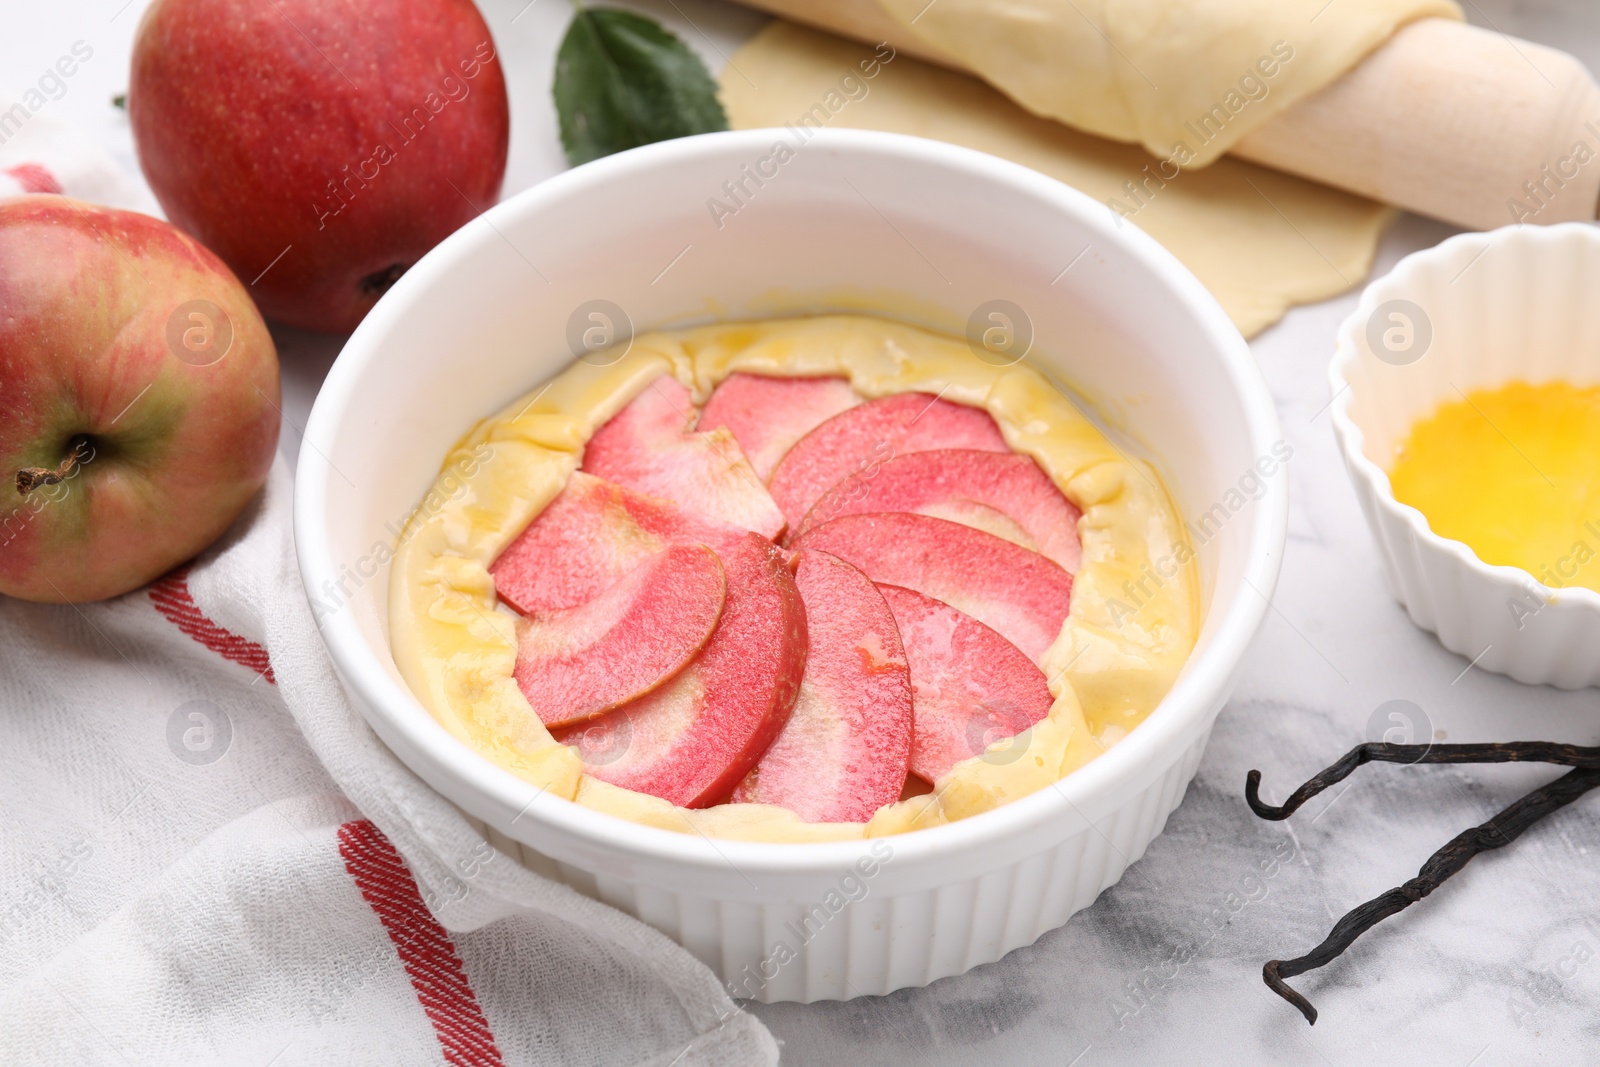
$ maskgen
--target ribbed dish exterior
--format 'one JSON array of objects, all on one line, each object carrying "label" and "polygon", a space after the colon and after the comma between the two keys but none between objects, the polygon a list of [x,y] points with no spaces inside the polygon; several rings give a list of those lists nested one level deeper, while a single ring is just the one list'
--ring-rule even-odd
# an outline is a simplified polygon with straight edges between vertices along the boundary
[{"label": "ribbed dish exterior", "polygon": [[[894,894],[873,889],[825,921],[806,924],[821,901],[756,903],[677,893],[556,863],[506,839],[496,839],[497,846],[518,848],[524,863],[643,920],[685,946],[712,969],[736,995],[764,1002],[840,1000],[922,986],[996,960],[1058,927],[1112,886],[1160,833],[1197,770],[1210,728],[1159,776],[1106,819],[1017,862],[927,890]],[[773,947],[781,941],[799,951],[778,965]]]},{"label": "ribbed dish exterior", "polygon": [[[1415,421],[1479,388],[1491,388],[1519,380],[1534,383],[1556,380],[1582,386],[1600,384],[1600,234],[1590,225],[1510,227],[1485,234],[1463,234],[1401,260],[1393,272],[1368,286],[1357,308],[1341,325],[1330,373],[1333,424],[1347,470],[1379,549],[1388,586],[1416,625],[1436,634],[1442,646],[1469,659],[1476,668],[1510,676],[1519,682],[1571,689],[1600,685],[1600,594],[1584,588],[1550,589],[1519,568],[1485,564],[1467,545],[1434,534],[1421,512],[1395,500],[1386,468]],[[1424,323],[1429,341],[1420,353],[1375,355],[1371,339],[1392,325],[1421,337]],[[1600,515],[1575,535],[1600,554]]]}]

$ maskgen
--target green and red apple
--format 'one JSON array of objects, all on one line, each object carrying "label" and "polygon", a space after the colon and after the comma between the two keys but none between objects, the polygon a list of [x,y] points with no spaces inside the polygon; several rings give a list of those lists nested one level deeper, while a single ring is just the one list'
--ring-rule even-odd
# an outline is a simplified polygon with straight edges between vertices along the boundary
[{"label": "green and red apple", "polygon": [[0,588],[0,594],[49,603],[104,599],[136,588],[197,554],[223,533],[260,489],[272,462],[279,431],[279,369],[271,336],[245,289],[222,262],[193,239],[154,217],[76,202],[53,194],[0,200]]}]

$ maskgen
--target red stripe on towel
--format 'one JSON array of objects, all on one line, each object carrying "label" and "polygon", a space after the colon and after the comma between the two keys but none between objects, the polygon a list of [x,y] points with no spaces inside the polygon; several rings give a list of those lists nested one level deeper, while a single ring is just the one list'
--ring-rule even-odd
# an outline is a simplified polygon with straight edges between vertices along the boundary
[{"label": "red stripe on towel", "polygon": [[12,177],[26,193],[62,194],[63,189],[52,173],[41,164],[29,162],[11,166],[0,172]]},{"label": "red stripe on towel", "polygon": [[432,1023],[446,1061],[454,1067],[504,1067],[504,1063],[451,938],[425,906],[415,882],[397,851],[371,821],[361,820],[343,824],[338,831],[340,855],[362,895],[384,925],[409,976],[421,1006]]},{"label": "red stripe on towel", "polygon": [[269,683],[276,684],[266,649],[219,626],[200,611],[189,590],[187,582],[188,566],[172,571],[149,587],[149,596],[159,612],[188,636],[227,659],[255,671]]}]

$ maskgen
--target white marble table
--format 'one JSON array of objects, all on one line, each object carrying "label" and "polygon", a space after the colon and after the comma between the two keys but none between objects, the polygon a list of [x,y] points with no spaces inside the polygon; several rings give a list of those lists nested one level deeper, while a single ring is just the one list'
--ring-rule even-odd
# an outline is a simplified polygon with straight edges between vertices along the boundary
[{"label": "white marble table", "polygon": [[[1284,824],[1257,821],[1241,800],[1245,770],[1260,767],[1273,800],[1366,735],[1374,710],[1396,698],[1421,707],[1441,741],[1541,738],[1589,743],[1600,741],[1600,694],[1528,688],[1478,671],[1413,628],[1383,587],[1378,560],[1333,445],[1324,379],[1334,328],[1354,303],[1354,294],[1294,312],[1252,344],[1293,448],[1290,543],[1273,611],[1244,666],[1236,695],[1219,720],[1200,773],[1164,833],[1116,887],[1063,928],[998,962],[923,989],[843,1003],[751,1007],[783,1042],[786,1064],[1011,1064],[1426,1064],[1461,1067],[1600,1061],[1600,798],[1590,798],[1547,820],[1505,851],[1480,857],[1435,895],[1365,936],[1345,958],[1295,982],[1323,1012],[1314,1029],[1262,986],[1260,964],[1311,948],[1343,911],[1411,877],[1431,851],[1556,772],[1533,768],[1367,768]],[[106,103],[125,87],[129,44],[143,0],[57,0],[12,6],[0,36],[0,85],[24,85],[77,39],[88,40],[96,52],[52,109],[86,128],[135,172],[126,121]],[[505,192],[516,192],[563,168],[548,92],[555,48],[571,8],[561,0],[480,0],[505,56],[512,96],[514,136]],[[1565,48],[1600,70],[1600,6],[1589,0],[1463,0],[1472,21]],[[630,2],[673,26],[716,67],[764,18],[712,0]],[[298,431],[341,339],[278,331],[285,372],[285,453],[297,453]],[[1404,216],[1386,236],[1378,270],[1450,234],[1444,226]]]}]

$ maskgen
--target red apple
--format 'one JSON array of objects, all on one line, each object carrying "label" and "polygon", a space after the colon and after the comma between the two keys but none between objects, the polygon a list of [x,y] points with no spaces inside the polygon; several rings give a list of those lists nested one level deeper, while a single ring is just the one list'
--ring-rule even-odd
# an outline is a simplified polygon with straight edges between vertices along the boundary
[{"label": "red apple", "polygon": [[884,597],[862,573],[842,560],[822,552],[801,552],[795,581],[805,606],[809,645],[799,695],[789,721],[757,765],[734,792],[732,801],[775,804],[789,809],[808,822],[866,822],[879,807],[899,800],[906,779],[912,747],[912,681],[896,621]]},{"label": "red apple", "polygon": [[809,510],[826,491],[844,479],[858,473],[869,475],[894,456],[935,449],[972,449],[1002,453],[1010,451],[992,418],[985,411],[940,400],[932,395],[912,392],[888,396],[854,407],[821,423],[786,452],[768,479],[768,489],[790,525],[797,528]]},{"label": "red apple", "polygon": [[697,427],[703,431],[723,427],[733,434],[760,479],[766,480],[779,460],[800,438],[828,419],[863,402],[844,378],[775,378],[737,372],[724,379],[712,393],[701,412]]},{"label": "red apple", "polygon": [[645,561],[600,596],[577,607],[538,613],[526,619],[520,629],[514,675],[522,692],[546,726],[564,725],[594,717],[642,696],[671,679],[698,654],[716,628],[726,598],[722,564],[708,547],[676,545]]},{"label": "red apple", "polygon": [[877,586],[892,612],[904,645],[914,697],[914,725],[910,761],[911,771],[928,782],[935,782],[960,761],[983,752],[989,745],[1029,728],[1047,715],[1053,702],[1045,676],[1021,651],[988,626],[944,603],[911,590],[890,585]]},{"label": "red apple", "polygon": [[595,433],[584,450],[583,471],[633,490],[672,501],[690,513],[736,526],[773,539],[783,530],[785,520],[730,432],[724,428],[700,433],[689,430],[696,416],[688,391],[671,376],[663,374]]},{"label": "red apple", "polygon": [[908,513],[849,515],[814,527],[795,541],[795,549],[812,549],[831,553],[853,564],[876,583],[903,586],[944,602],[992,627],[1037,664],[1058,636],[1070,609],[1072,575],[1044,556],[977,529],[943,519]]},{"label": "red apple", "polygon": [[852,475],[828,490],[799,524],[798,533],[833,518],[854,514],[897,511],[931,514],[986,530],[1039,552],[1075,574],[1082,556],[1077,527],[1080,514],[1031,458],[1023,455],[959,449],[918,452],[896,456],[873,470]]},{"label": "red apple", "polygon": [[273,460],[279,429],[279,370],[273,342],[245,290],[224,264],[192,238],[150,217],[43,194],[0,201],[0,489],[0,593],[37,601],[72,602],[106,598],[137,588],[204,549],[225,530],[261,487]]},{"label": "red apple", "polygon": [[496,201],[505,169],[509,124],[505,86],[490,32],[469,0],[154,0],[139,24],[132,57],[127,107],[141,166],[167,217],[216,252],[245,280],[267,317],[312,329],[348,332],[407,268],[438,242]]},{"label": "red apple", "polygon": [[722,802],[755,765],[791,716],[804,671],[808,642],[805,611],[785,554],[757,535],[747,533],[718,551],[727,577],[727,595],[721,621],[700,655],[672,680],[642,698],[586,724],[556,733],[561,740],[575,743],[589,773],[611,784],[652,795],[684,807],[703,807]]}]

